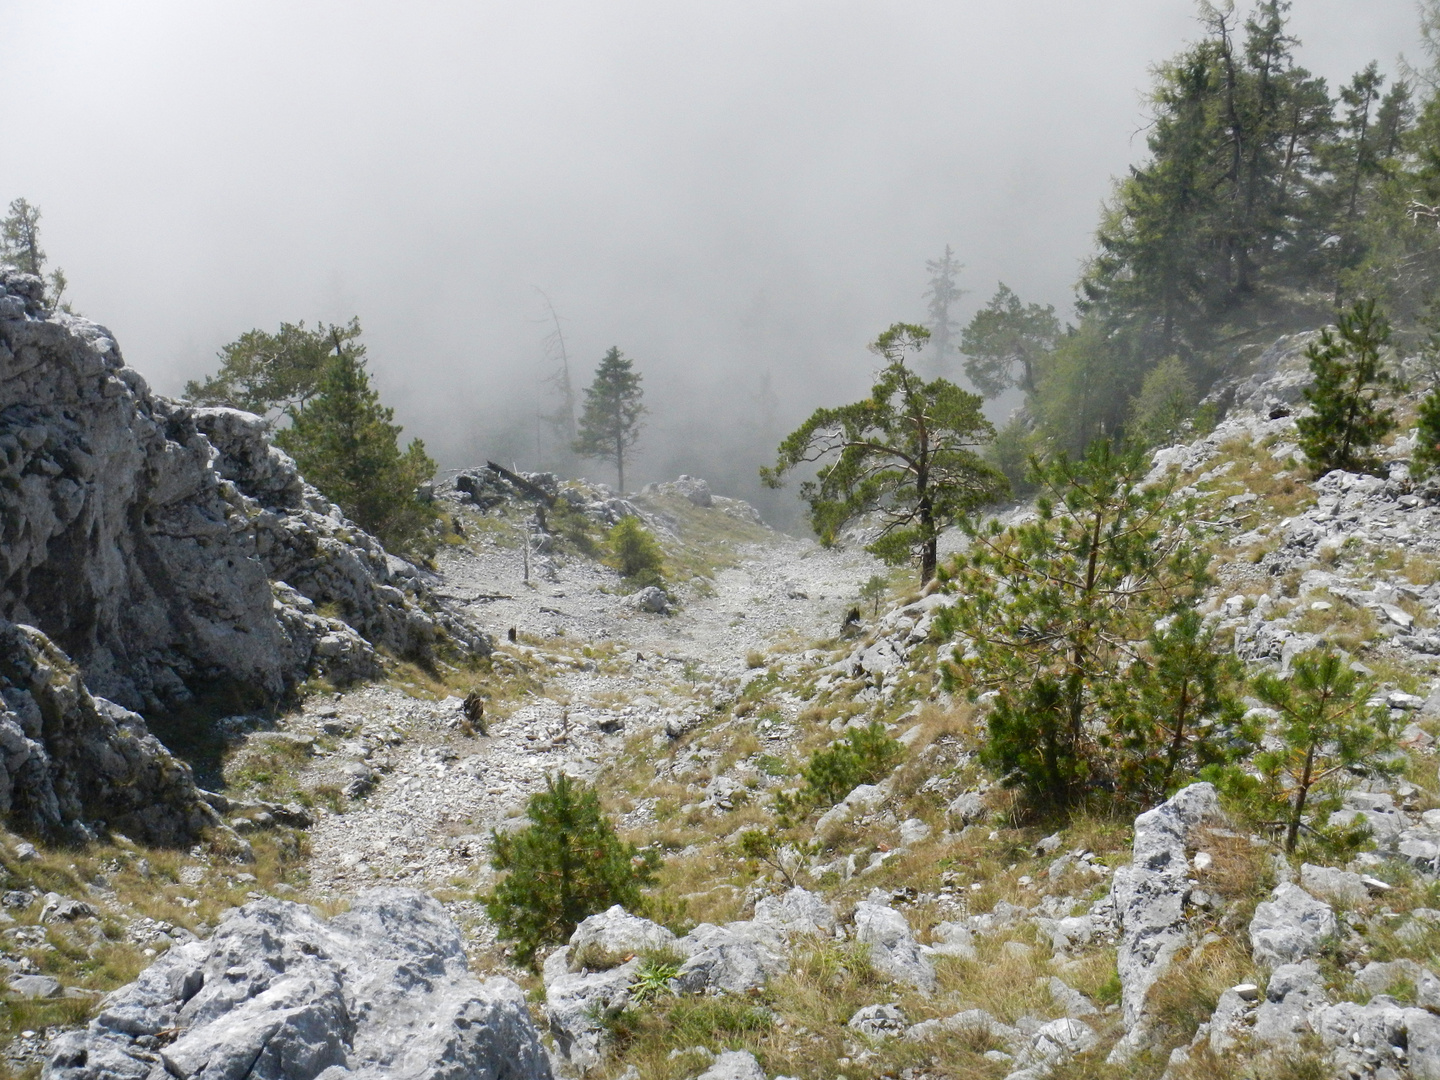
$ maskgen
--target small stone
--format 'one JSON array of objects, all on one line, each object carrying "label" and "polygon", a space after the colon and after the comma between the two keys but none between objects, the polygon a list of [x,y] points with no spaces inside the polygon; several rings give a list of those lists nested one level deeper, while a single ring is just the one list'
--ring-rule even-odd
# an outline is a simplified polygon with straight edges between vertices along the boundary
[{"label": "small stone", "polygon": [[1408,631],[1414,626],[1414,617],[1403,609],[1393,605],[1381,604],[1380,609],[1388,621],[1403,630]]},{"label": "small stone", "polygon": [[1237,996],[1243,1000],[1252,1002],[1258,1000],[1259,996],[1259,988],[1257,984],[1249,983],[1244,983],[1235,985],[1232,989]]},{"label": "small stone", "polygon": [[1209,852],[1203,851],[1198,851],[1192,859],[1192,864],[1197,872],[1203,872],[1209,869],[1213,863],[1213,857]]},{"label": "small stone", "polygon": [[27,862],[32,861],[38,857],[37,849],[31,844],[27,842],[20,842],[15,846],[14,853],[16,859],[20,862]]},{"label": "small stone", "polygon": [[869,1038],[876,1039],[894,1037],[904,1033],[908,1022],[903,1012],[894,1004],[878,1004],[863,1007],[854,1014],[847,1023],[848,1027]]}]

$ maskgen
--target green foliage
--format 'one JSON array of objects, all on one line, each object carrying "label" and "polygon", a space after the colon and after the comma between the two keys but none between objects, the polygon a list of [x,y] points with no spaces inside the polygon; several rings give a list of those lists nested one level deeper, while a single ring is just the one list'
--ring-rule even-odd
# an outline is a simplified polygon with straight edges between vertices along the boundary
[{"label": "green foliage", "polygon": [[422,441],[416,439],[402,452],[397,441],[402,428],[393,422],[393,410],[380,404],[378,393],[371,389],[362,356],[344,348],[338,332],[333,337],[336,352],[328,363],[309,405],[295,412],[292,425],[278,434],[276,443],[293,456],[305,477],[344,510],[345,514],[395,552],[417,551],[436,515],[432,506],[419,498],[417,487],[434,476],[435,463],[426,455]]},{"label": "green foliage", "polygon": [[574,545],[577,550],[588,556],[598,558],[601,553],[591,520],[586,514],[565,498],[558,498],[548,513],[548,524],[549,528]]},{"label": "green foliage", "polygon": [[[39,222],[42,215],[39,207],[20,196],[10,202],[5,218],[0,218],[0,264],[44,279],[47,256],[40,246]],[[71,310],[61,300],[67,286],[67,279],[62,269],[55,268],[47,279],[50,310]]]},{"label": "green foliage", "polygon": [[996,397],[1012,386],[1018,386],[1031,395],[1037,391],[1041,364],[1059,340],[1061,328],[1053,306],[1027,305],[1004,283],[1000,283],[994,297],[974,315],[962,333],[961,350],[966,354],[965,373],[972,383],[984,397]]},{"label": "green foliage", "polygon": [[994,439],[984,452],[985,459],[1006,478],[1015,497],[1023,499],[1033,495],[1036,490],[1030,468],[1030,460],[1039,454],[1043,440],[1022,417],[1016,416],[999,429]]},{"label": "green foliage", "polygon": [[[971,528],[971,548],[947,576],[946,588],[966,599],[943,610],[936,621],[939,632],[960,639],[942,673],[947,686],[990,698],[989,736],[981,758],[1009,786],[1019,788],[1036,807],[1069,807],[1103,786],[1137,802],[1148,797],[1155,769],[1146,766],[1167,723],[1161,716],[1112,728],[1108,711],[1125,668],[1168,640],[1150,641],[1156,621],[1193,607],[1208,580],[1207,557],[1192,531],[1193,504],[1176,496],[1169,482],[1140,487],[1148,461],[1138,449],[1116,450],[1101,441],[1077,462],[1064,455],[1035,471],[1041,490],[1035,519],[1010,527]],[[1199,747],[1186,720],[1173,772],[1191,769]],[[1159,669],[1153,701],[1159,708],[1168,676]],[[1137,713],[1150,707],[1143,695],[1135,702]]]},{"label": "green foliage", "polygon": [[1416,444],[1412,462],[1412,468],[1417,478],[1433,475],[1440,466],[1440,384],[1436,384],[1426,395],[1420,404],[1417,417]]},{"label": "green foliage", "polygon": [[1153,630],[1131,666],[1102,693],[1110,717],[1121,789],[1142,803],[1159,803],[1203,769],[1230,764],[1255,748],[1259,733],[1246,722],[1237,690],[1244,684],[1240,661],[1214,641],[1214,631],[1192,607],[1182,610]]},{"label": "green foliage", "polygon": [[645,584],[658,584],[663,570],[663,553],[652,533],[643,526],[638,518],[627,515],[609,530],[607,543],[615,566],[623,576]]},{"label": "green foliage", "polygon": [[264,416],[275,422],[282,417],[293,417],[316,395],[338,339],[343,350],[362,363],[366,352],[358,319],[352,318],[348,324],[333,327],[320,323],[308,330],[302,320],[299,324],[282,323],[276,334],[252,329],[219,350],[220,370],[201,382],[189,381],[184,390],[185,397],[196,404],[232,407]]},{"label": "green foliage", "polygon": [[861,600],[872,604],[872,618],[878,617],[878,606],[888,593],[888,582],[885,577],[878,575],[873,575],[862,584],[859,590],[859,595]]},{"label": "green foliage", "polygon": [[1231,790],[1245,793],[1285,827],[1285,849],[1294,852],[1302,828],[1318,833],[1305,819],[1316,792],[1353,785],[1353,774],[1368,772],[1383,775],[1398,768],[1389,759],[1396,745],[1388,708],[1369,704],[1376,684],[1360,677],[1340,655],[1328,647],[1297,657],[1288,680],[1271,671],[1259,674],[1252,683],[1256,697],[1279,713],[1277,732],[1284,746],[1256,753],[1253,764],[1259,777],[1231,778]]},{"label": "green foliage", "polygon": [[509,833],[492,832],[492,866],[506,875],[485,899],[486,910],[503,940],[514,941],[518,960],[531,964],[541,946],[564,942],[584,918],[618,904],[633,910],[642,905],[642,889],[653,883],[661,861],[657,852],[621,842],[601,808],[596,792],[562,774],[547,778],[545,791],[532,795],[527,805],[528,828]]},{"label": "green foliage", "polygon": [[742,830],[737,845],[738,854],[751,862],[767,865],[790,887],[796,887],[795,871],[803,864],[803,857],[814,853],[817,848],[815,843],[806,844],[791,836],[783,821],[780,826],[772,826]]},{"label": "green foliage", "polygon": [[1379,407],[1379,396],[1396,385],[1393,377],[1383,369],[1382,352],[1390,341],[1390,328],[1373,301],[1359,301],[1350,312],[1340,314],[1336,333],[1325,328],[1319,341],[1306,350],[1315,382],[1304,393],[1314,411],[1297,419],[1298,440],[1317,476],[1336,469],[1380,473],[1381,463],[1372,450],[1396,425],[1393,409]]},{"label": "green foliage", "polygon": [[798,795],[788,796],[783,792],[776,795],[776,808],[785,821],[804,817],[812,808],[835,805],[857,786],[878,781],[888,774],[903,754],[903,746],[889,734],[882,723],[874,721],[867,726],[850,728],[845,737],[814,753],[802,773],[804,784]]},{"label": "green foliage", "polygon": [[630,1002],[635,1005],[641,1005],[673,993],[670,983],[678,974],[683,963],[682,958],[668,953],[648,953],[642,956],[640,966],[630,987]]},{"label": "green foliage", "polygon": [[1137,351],[1134,338],[1110,328],[1098,318],[1088,318],[1062,337],[1046,363],[1032,408],[1051,451],[1080,456],[1098,439],[1115,439],[1125,426],[1131,398],[1139,391],[1144,373],[1144,356]]},{"label": "green foliage", "polygon": [[1194,412],[1198,398],[1194,383],[1178,355],[1163,360],[1147,373],[1142,383],[1140,393],[1130,402],[1131,417],[1128,428],[1134,440],[1148,446],[1166,445],[1182,432]]},{"label": "green foliage", "polygon": [[930,335],[924,327],[895,323],[870,348],[886,361],[868,399],[851,405],[819,409],[779,446],[776,466],[760,470],[767,486],[780,487],[787,472],[805,463],[821,462],[815,479],[801,484],[801,496],[809,504],[811,522],[824,543],[833,543],[844,525],[867,513],[878,512],[883,520],[880,537],[866,549],[894,564],[919,556],[922,584],[935,575],[937,539],[943,528],[1006,491],[1004,478],[974,451],[995,434],[981,410],[982,400],[941,378],[927,384],[905,364],[904,353],[922,351]]},{"label": "green foliage", "polygon": [[[1148,143],[1151,158],[1119,183],[1097,234],[1099,250],[1081,281],[1082,307],[1133,338],[1143,354],[1156,357],[1178,354],[1187,361],[1206,353],[1230,330],[1277,312],[1296,288],[1334,286],[1324,243],[1335,220],[1333,189],[1343,180],[1326,168],[1334,135],[1331,100],[1324,82],[1296,64],[1283,0],[1261,0],[1244,24],[1230,5],[1203,6],[1204,37],[1156,69]],[[1323,296],[1318,298],[1305,320],[1324,310]]]},{"label": "green foliage", "polygon": [[646,408],[642,403],[641,375],[633,370],[633,361],[623,356],[618,347],[612,347],[598,365],[592,385],[586,389],[584,409],[579,422],[579,433],[573,447],[575,453],[583,457],[608,460],[616,465],[619,489],[623,493],[625,489],[624,473],[626,459],[638,441]]}]

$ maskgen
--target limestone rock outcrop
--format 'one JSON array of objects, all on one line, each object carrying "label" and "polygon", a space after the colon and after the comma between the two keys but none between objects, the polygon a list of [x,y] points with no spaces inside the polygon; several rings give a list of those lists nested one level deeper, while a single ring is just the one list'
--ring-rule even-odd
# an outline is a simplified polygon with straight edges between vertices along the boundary
[{"label": "limestone rock outcrop", "polygon": [[1161,805],[1137,817],[1135,821],[1132,864],[1116,871],[1111,892],[1121,929],[1117,965],[1122,987],[1122,1005],[1127,1034],[1111,1057],[1118,1062],[1143,1045],[1149,1034],[1144,1002],[1151,987],[1168,968],[1176,952],[1190,940],[1185,904],[1191,891],[1187,843],[1194,829],[1224,820],[1214,787],[1207,782],[1185,787]]},{"label": "limestone rock outcrop", "polygon": [[152,394],[140,373],[126,366],[112,334],[94,322],[65,314],[47,315],[39,278],[0,270],[0,617],[39,628],[78,665],[90,690],[135,711],[166,709],[204,690],[228,687],[270,701],[314,673],[342,679],[375,671],[377,646],[405,655],[423,655],[443,632],[464,649],[484,648],[483,634],[438,607],[420,570],[389,555],[301,478],[290,458],[268,445],[261,420],[233,410],[193,408]]},{"label": "limestone rock outcrop", "polygon": [[205,828],[220,822],[198,793],[188,766],[176,760],[146,729],[140,717],[88,692],[75,666],[40,631],[0,620],[0,814],[25,831],[73,841],[92,835],[95,825],[103,825],[145,843],[175,846],[189,844]]},{"label": "limestone rock outcrop", "polygon": [[497,1080],[551,1080],[551,1070],[519,987],[502,977],[480,981],[469,973],[458,929],[435,900],[408,889],[379,889],[361,895],[348,912],[327,921],[308,906],[272,899],[257,900],[232,913],[209,939],[174,947],[130,985],[112,994],[87,1029],[62,1035],[43,1074],[48,1080],[151,1080],[160,1076],[266,1077],[275,1080],[436,1080],[479,1075]]}]

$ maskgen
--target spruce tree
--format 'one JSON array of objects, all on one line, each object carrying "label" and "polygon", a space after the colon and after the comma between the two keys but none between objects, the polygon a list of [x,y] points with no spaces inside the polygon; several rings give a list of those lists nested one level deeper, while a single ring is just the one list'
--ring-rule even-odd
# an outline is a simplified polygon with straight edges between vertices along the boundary
[{"label": "spruce tree", "polygon": [[642,402],[641,375],[633,369],[633,361],[624,356],[617,347],[611,347],[597,368],[594,380],[585,392],[585,402],[574,450],[579,456],[612,461],[617,470],[618,490],[623,493],[625,489],[625,462],[638,441],[646,408]]},{"label": "spruce tree", "polygon": [[634,845],[621,842],[601,808],[597,794],[564,774],[546,778],[546,790],[531,797],[525,811],[530,825],[516,832],[492,832],[492,867],[506,875],[485,899],[487,912],[503,939],[515,941],[517,959],[531,964],[541,946],[565,942],[584,918],[619,904],[633,911],[642,904],[642,889],[653,882],[661,859],[655,850],[639,851]]},{"label": "spruce tree", "polygon": [[1393,409],[1379,406],[1381,393],[1395,386],[1395,379],[1384,369],[1382,352],[1390,341],[1390,327],[1373,300],[1363,300],[1339,317],[1335,331],[1324,329],[1319,340],[1306,350],[1315,382],[1304,393],[1313,411],[1297,420],[1298,441],[1317,476],[1336,470],[1379,473],[1382,464],[1372,450],[1396,425]]},{"label": "spruce tree", "polygon": [[280,432],[275,442],[294,457],[304,477],[340,506],[347,516],[380,539],[391,551],[414,552],[435,515],[433,509],[419,498],[416,488],[433,477],[436,467],[417,438],[402,452],[397,441],[403,427],[393,423],[393,409],[381,405],[378,393],[371,388],[363,359],[355,351],[345,348],[339,329],[331,328],[334,351],[310,403],[294,412],[292,426]]}]

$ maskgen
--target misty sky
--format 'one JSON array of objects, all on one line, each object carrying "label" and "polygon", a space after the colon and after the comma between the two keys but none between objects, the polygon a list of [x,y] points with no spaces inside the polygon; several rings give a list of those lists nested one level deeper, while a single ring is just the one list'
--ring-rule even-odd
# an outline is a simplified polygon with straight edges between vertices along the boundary
[{"label": "misty sky", "polygon": [[[116,332],[129,362],[167,394],[214,367],[214,350],[250,327],[361,316],[376,382],[402,422],[448,467],[497,455],[535,466],[535,409],[543,361],[540,286],[563,315],[579,382],[609,346],[617,343],[643,371],[653,415],[638,481],[698,470],[745,495],[762,448],[814,407],[856,397],[874,368],[863,345],[890,322],[923,316],[924,263],[951,243],[966,266],[967,313],[1004,280],[1025,297],[1066,306],[1111,178],[1141,156],[1148,69],[1198,34],[1192,0],[953,0],[945,2],[734,0],[718,4],[309,0],[0,3],[5,46],[0,78],[5,120],[0,202],[22,194],[43,207],[45,249],[69,274],[75,305]],[[1292,23],[1304,65],[1336,82],[1374,58],[1393,73],[1398,52],[1415,54],[1412,0],[1295,0]],[[757,419],[765,374],[775,394],[770,432]]]}]

